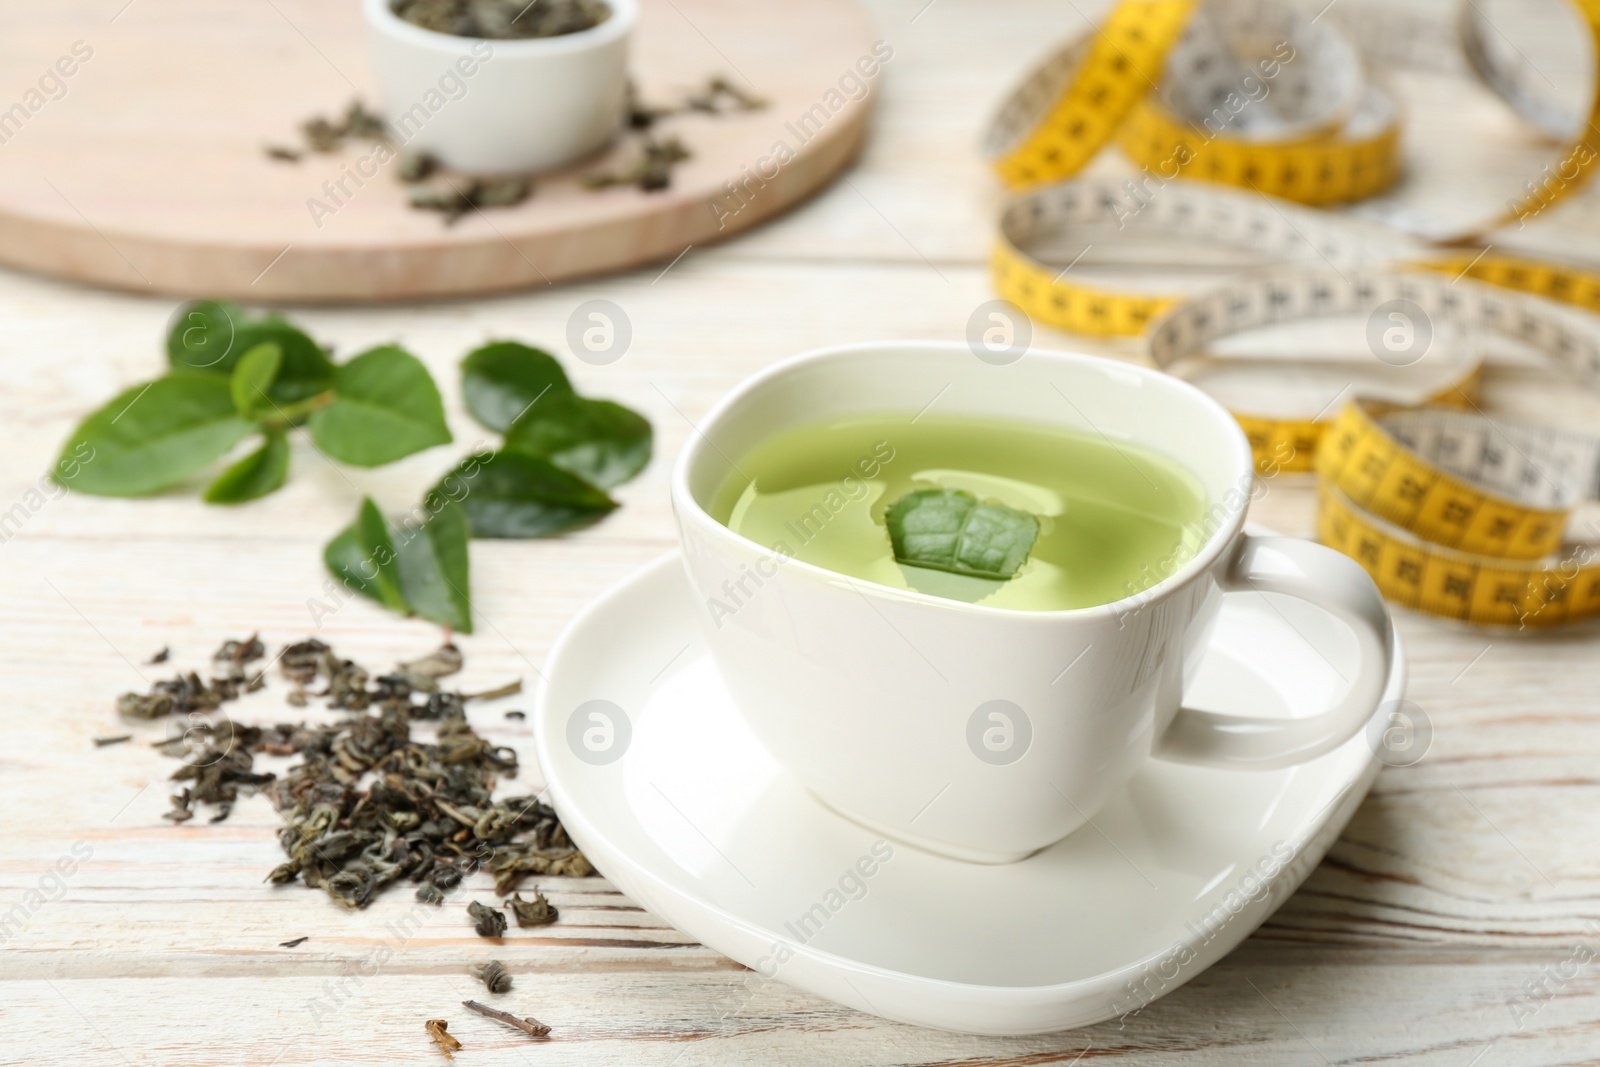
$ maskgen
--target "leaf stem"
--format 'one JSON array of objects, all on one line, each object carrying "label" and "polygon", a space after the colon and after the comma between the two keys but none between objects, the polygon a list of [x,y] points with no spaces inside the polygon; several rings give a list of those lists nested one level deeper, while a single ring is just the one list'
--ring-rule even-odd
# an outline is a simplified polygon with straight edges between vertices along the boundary
[{"label": "leaf stem", "polygon": [[289,405],[275,407],[274,417],[260,420],[261,424],[270,430],[287,430],[298,424],[298,421],[316,410],[329,406],[338,398],[336,392],[332,389]]}]

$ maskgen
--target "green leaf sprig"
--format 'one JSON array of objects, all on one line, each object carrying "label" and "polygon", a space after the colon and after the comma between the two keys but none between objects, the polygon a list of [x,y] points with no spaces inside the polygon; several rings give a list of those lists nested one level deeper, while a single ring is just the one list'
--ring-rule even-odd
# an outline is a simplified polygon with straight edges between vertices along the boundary
[{"label": "green leaf sprig", "polygon": [[326,546],[327,568],[351,589],[402,613],[415,615],[471,633],[468,538],[540,538],[553,536],[596,522],[619,506],[607,491],[635,477],[650,462],[653,445],[652,427],[643,416],[615,402],[585,398],[575,391],[558,361],[546,351],[506,340],[474,350],[462,361],[463,393],[469,410],[483,426],[503,434],[502,447],[470,454],[424,495],[422,504],[405,521],[391,522],[370,498],[364,500],[355,520]]},{"label": "green leaf sprig", "polygon": [[900,563],[981,578],[1005,580],[1012,578],[1027,559],[1040,530],[1036,516],[995,501],[982,501],[964,490],[924,489],[907,493],[890,506],[885,516],[895,558]]},{"label": "green leaf sprig", "polygon": [[317,448],[330,458],[356,466],[380,466],[452,440],[437,387],[422,362],[396,345],[379,346],[337,366],[325,349],[297,327],[277,315],[253,316],[232,303],[205,301],[185,305],[175,317],[167,339],[168,374],[128,389],[83,421],[66,442],[61,456],[93,454],[64,485],[94,495],[138,497],[166,490],[207,468],[252,434],[260,435],[260,446],[219,473],[202,493],[208,504],[236,504],[266,496],[285,484],[290,463],[289,432],[304,425]]}]

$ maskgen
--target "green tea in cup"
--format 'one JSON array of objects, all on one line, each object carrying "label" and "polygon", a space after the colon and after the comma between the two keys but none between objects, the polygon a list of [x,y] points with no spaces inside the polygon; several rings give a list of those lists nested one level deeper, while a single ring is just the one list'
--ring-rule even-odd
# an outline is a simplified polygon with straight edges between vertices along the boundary
[{"label": "green tea in cup", "polygon": [[855,579],[991,607],[1030,611],[1057,611],[1105,604],[1141,592],[1173,573],[1202,543],[1203,494],[1194,475],[1172,459],[1138,446],[1048,425],[984,417],[907,413],[839,418],[791,427],[757,443],[718,488],[709,511],[729,529],[773,551]]}]

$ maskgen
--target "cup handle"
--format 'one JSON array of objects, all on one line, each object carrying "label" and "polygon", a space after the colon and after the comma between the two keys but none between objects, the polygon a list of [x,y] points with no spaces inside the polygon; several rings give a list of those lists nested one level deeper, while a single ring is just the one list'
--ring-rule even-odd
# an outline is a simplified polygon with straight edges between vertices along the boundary
[{"label": "cup handle", "polygon": [[1248,591],[1287,594],[1323,608],[1342,620],[1356,636],[1360,662],[1348,693],[1332,708],[1312,717],[1292,719],[1240,717],[1181,707],[1153,752],[1157,758],[1237,769],[1276,769],[1304,762],[1339,747],[1364,727],[1382,696],[1393,662],[1392,625],[1378,589],[1366,571],[1352,559],[1323,545],[1297,538],[1245,535],[1221,585],[1225,592]]}]

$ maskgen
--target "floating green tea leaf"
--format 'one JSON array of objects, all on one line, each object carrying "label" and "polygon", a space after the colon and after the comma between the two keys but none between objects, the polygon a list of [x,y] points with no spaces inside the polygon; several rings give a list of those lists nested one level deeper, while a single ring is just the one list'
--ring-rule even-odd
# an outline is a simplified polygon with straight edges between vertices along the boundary
[{"label": "floating green tea leaf", "polygon": [[140,496],[152,494],[179,482],[217,459],[254,430],[256,424],[238,416],[226,377],[175,372],[155,381],[128,389],[86,419],[65,442],[56,470],[75,469],[70,480],[60,479],[63,485],[86,493],[111,496]]},{"label": "floating green tea leaf", "polygon": [[236,409],[241,416],[254,419],[269,415],[272,405],[268,398],[268,391],[276,378],[282,365],[282,350],[274,343],[264,342],[244,353],[235,365],[230,380],[230,390]]},{"label": "floating green tea leaf", "polygon": [[209,504],[236,504],[259,498],[274,492],[284,484],[288,472],[290,451],[287,439],[281,431],[272,430],[267,432],[261,447],[230,466],[204,491],[203,498]]},{"label": "floating green tea leaf", "polygon": [[353,465],[368,467],[383,465],[432,446],[452,441],[437,388],[422,361],[397,346],[389,345],[369,350],[337,368],[335,379],[336,400],[311,414],[310,427],[314,442],[330,457]]},{"label": "floating green tea leaf", "polygon": [[399,567],[393,540],[387,520],[369,496],[364,499],[355,521],[327,544],[323,558],[330,571],[352,589],[402,613],[409,613],[409,604],[401,589]]},{"label": "floating green tea leaf", "polygon": [[430,495],[430,506],[437,508],[419,526],[412,528],[402,525],[396,534],[400,581],[403,594],[415,614],[466,633],[472,632],[468,553],[469,530],[465,513],[460,504]]},{"label": "floating green tea leaf", "polygon": [[628,408],[610,401],[590,400],[569,392],[552,393],[532,404],[505,432],[505,447],[546,457],[556,465],[600,487],[609,489],[634,477],[649,461],[652,449],[652,429],[649,421]]},{"label": "floating green tea leaf", "polygon": [[173,318],[167,341],[168,362],[176,369],[197,370],[229,377],[244,354],[265,342],[278,345],[283,364],[267,394],[272,404],[287,406],[327,391],[333,385],[334,365],[323,348],[297,327],[275,315],[256,317],[230,302],[200,301],[183,306]]},{"label": "floating green tea leaf", "polygon": [[548,352],[515,342],[495,342],[471,352],[462,361],[464,399],[469,410],[477,420],[489,429],[503,432],[534,403],[549,394],[573,392],[568,378],[557,360]]},{"label": "floating green tea leaf", "polygon": [[616,508],[616,504],[603,490],[541,457],[514,450],[507,450],[484,457],[469,457],[440,484],[464,490],[461,498],[473,538],[533,538],[549,536],[593,522]]},{"label": "floating green tea leaf", "polygon": [[980,502],[973,494],[961,490],[928,489],[912,491],[899,499],[888,509],[886,520],[896,560],[904,564],[993,579],[1010,579],[1027,559],[1040,530],[1036,516],[993,501]]}]

